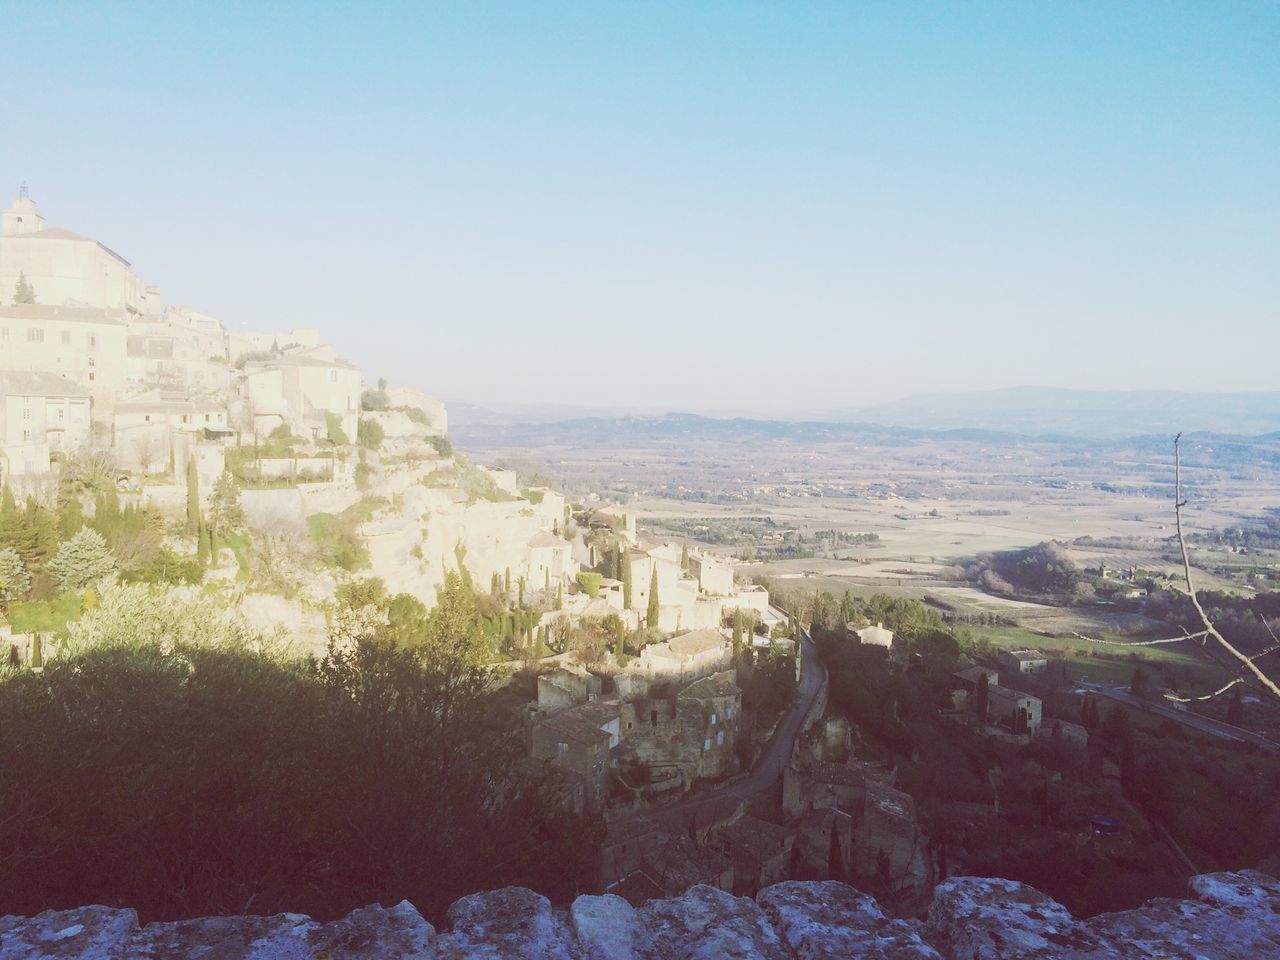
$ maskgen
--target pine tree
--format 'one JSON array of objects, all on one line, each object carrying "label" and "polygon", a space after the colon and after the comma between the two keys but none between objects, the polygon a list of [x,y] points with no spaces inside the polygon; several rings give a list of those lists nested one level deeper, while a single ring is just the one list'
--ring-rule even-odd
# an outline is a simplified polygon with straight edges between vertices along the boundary
[{"label": "pine tree", "polygon": [[625,552],[621,562],[621,577],[623,588],[623,593],[624,609],[628,610],[632,609],[632,595],[633,591],[632,580],[632,573],[629,552]]},{"label": "pine tree", "polygon": [[24,598],[30,590],[31,578],[17,551],[10,547],[0,548],[0,607],[6,607],[10,603]]},{"label": "pine tree", "polygon": [[85,525],[83,510],[79,497],[74,495],[67,498],[61,505],[59,509],[59,526],[60,534],[63,539],[69,539]]},{"label": "pine tree", "polygon": [[25,273],[20,273],[12,298],[12,303],[14,306],[32,304],[36,303],[35,291],[25,276]]},{"label": "pine tree", "polygon": [[116,561],[104,539],[97,531],[86,527],[69,540],[60,545],[55,556],[47,566],[62,590],[80,590],[95,581],[114,572],[116,568]]},{"label": "pine tree", "polygon": [[188,533],[198,533],[201,522],[198,474],[195,458],[190,456],[187,465],[186,475],[187,489],[186,512],[186,524]]},{"label": "pine tree", "polygon": [[652,572],[648,598],[648,604],[646,618],[646,626],[651,628],[659,626],[660,608],[657,566],[655,565]]}]

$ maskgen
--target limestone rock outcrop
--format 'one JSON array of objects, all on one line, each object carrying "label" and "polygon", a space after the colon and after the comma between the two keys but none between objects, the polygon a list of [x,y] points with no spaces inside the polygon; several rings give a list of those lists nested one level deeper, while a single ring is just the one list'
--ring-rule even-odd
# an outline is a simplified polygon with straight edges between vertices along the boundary
[{"label": "limestone rock outcrop", "polygon": [[699,885],[674,898],[650,901],[637,908],[617,896],[581,896],[565,911],[556,910],[544,896],[516,887],[473,894],[454,903],[447,913],[449,930],[440,934],[407,901],[390,908],[369,906],[329,924],[291,913],[267,917],[217,917],[139,926],[135,911],[93,906],[23,917],[0,917],[0,960],[133,960],[319,960],[712,960],[986,960],[1120,958],[1177,958],[1183,960],[1258,960],[1280,957],[1280,883],[1262,872],[1244,871],[1197,876],[1190,881],[1188,900],[1155,899],[1136,909],[1079,920],[1053,899],[1019,882],[959,876],[937,886],[926,922],[888,919],[874,899],[838,882],[785,882],[766,888],[753,900]]}]

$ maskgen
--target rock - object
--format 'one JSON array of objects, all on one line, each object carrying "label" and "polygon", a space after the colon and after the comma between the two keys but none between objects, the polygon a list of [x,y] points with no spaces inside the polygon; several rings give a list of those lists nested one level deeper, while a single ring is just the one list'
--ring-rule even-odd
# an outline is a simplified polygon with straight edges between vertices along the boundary
[{"label": "rock - object", "polygon": [[0,960],[153,960],[473,960],[941,960],[1091,960],[1095,958],[1175,958],[1179,960],[1280,960],[1280,882],[1255,870],[1197,876],[1189,882],[1189,900],[1155,899],[1138,908],[1078,921],[1058,902],[1018,881],[957,876],[937,886],[926,922],[888,919],[875,900],[842,883],[789,881],[764,888],[753,901],[706,886],[695,886],[680,896],[633,906],[618,896],[581,896],[565,911],[555,910],[546,898],[527,889],[512,887],[469,895],[452,904],[447,915],[449,930],[440,934],[407,901],[390,908],[370,905],[329,924],[291,913],[267,917],[218,917],[140,925],[133,910],[91,906],[24,917],[0,917]]}]

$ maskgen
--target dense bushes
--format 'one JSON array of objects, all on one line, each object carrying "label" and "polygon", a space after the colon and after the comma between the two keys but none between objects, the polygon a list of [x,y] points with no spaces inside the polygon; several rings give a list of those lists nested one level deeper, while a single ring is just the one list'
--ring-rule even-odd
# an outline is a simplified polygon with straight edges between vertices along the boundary
[{"label": "dense bushes", "polygon": [[432,916],[465,892],[513,883],[530,885],[551,895],[569,895],[593,859],[594,824],[560,814],[546,798],[552,784],[524,771],[520,741],[506,711],[493,707],[487,673],[478,665],[475,603],[456,581],[429,618],[417,609],[374,636],[340,636],[324,662],[285,661],[247,651],[242,645],[103,644],[50,663],[42,675],[24,672],[0,683],[0,900],[17,914],[90,903],[134,906],[145,920],[222,913],[298,911],[331,918],[363,904],[409,899]]}]

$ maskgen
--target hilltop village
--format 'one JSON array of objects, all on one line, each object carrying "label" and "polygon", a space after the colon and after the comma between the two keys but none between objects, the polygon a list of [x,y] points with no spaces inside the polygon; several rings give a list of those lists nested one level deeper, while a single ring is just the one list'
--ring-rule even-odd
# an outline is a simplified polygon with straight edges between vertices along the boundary
[{"label": "hilltop village", "polygon": [[98,240],[52,226],[25,190],[5,208],[0,233],[0,502],[0,638],[11,669],[41,671],[61,655],[116,635],[124,625],[181,615],[295,656],[321,658],[385,625],[400,608],[431,610],[451,583],[465,582],[480,600],[486,658],[524,719],[529,765],[555,772],[557,803],[571,812],[621,821],[749,769],[785,708],[800,671],[793,624],[770,607],[767,590],[739,579],[733,558],[637,534],[635,517],[618,503],[572,504],[550,487],[474,463],[451,447],[445,405],[417,388],[372,381],[310,327],[243,333],[192,307],[163,305],[159,289],[141,279],[128,260]]}]

